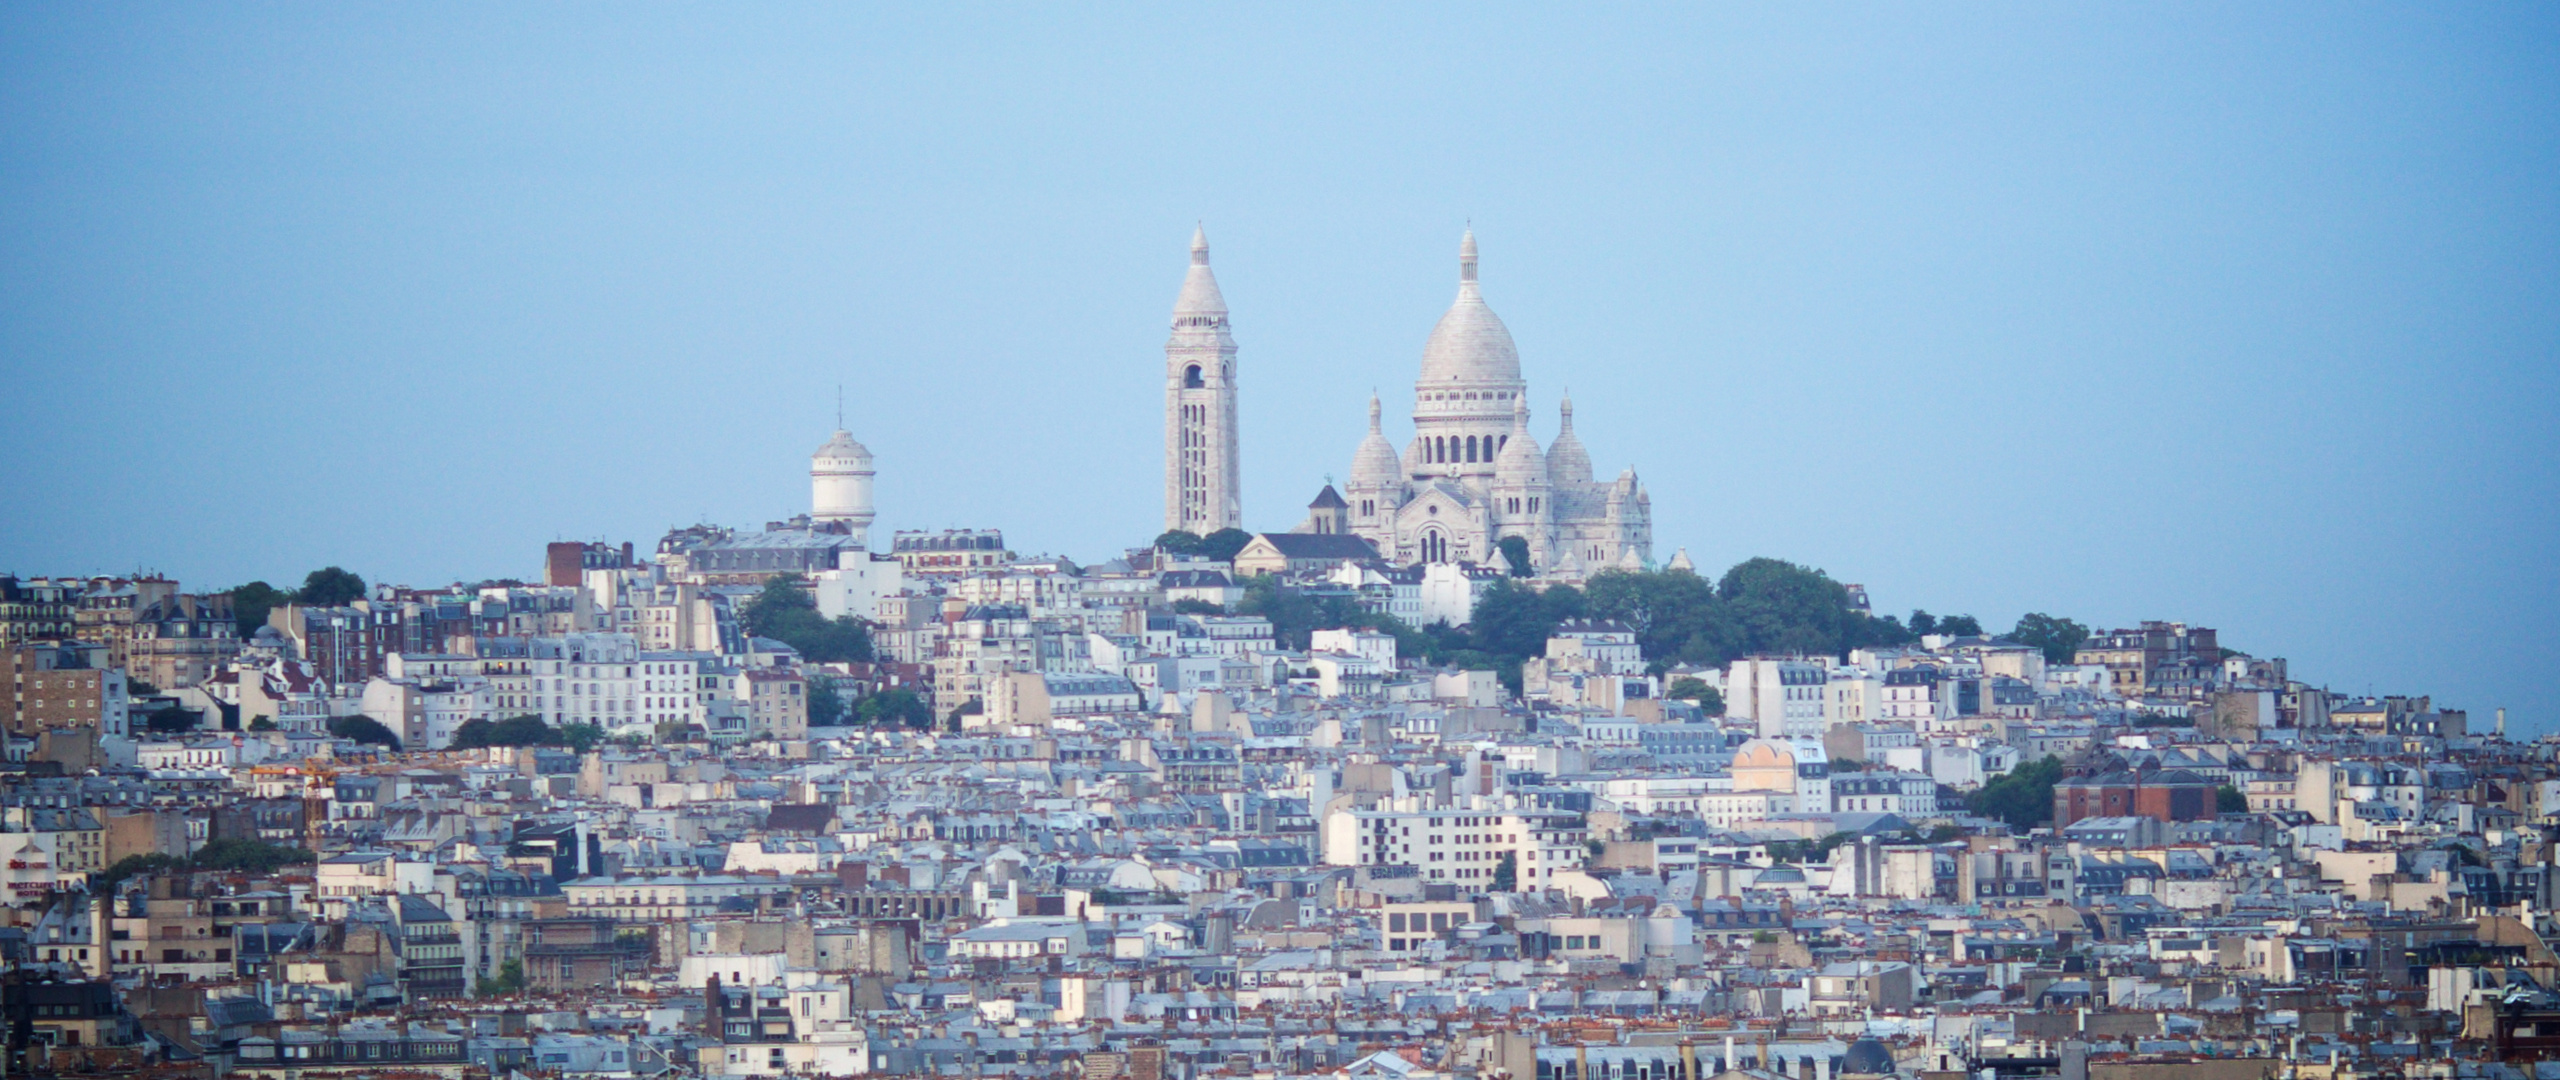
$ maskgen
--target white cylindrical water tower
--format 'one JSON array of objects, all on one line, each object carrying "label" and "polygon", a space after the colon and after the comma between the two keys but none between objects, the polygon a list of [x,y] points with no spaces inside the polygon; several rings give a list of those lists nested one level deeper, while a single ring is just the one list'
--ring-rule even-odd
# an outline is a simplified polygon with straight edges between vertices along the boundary
[{"label": "white cylindrical water tower", "polygon": [[812,518],[820,523],[841,522],[867,547],[868,531],[874,519],[873,496],[873,455],[846,431],[840,429],[812,455]]}]

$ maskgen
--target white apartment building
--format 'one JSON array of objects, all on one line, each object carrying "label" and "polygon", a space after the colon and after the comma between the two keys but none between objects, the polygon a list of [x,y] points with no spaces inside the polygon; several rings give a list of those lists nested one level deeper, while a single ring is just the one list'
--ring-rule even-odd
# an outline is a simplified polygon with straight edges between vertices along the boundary
[{"label": "white apartment building", "polygon": [[1829,779],[1834,813],[1866,812],[1890,813],[1913,819],[1939,814],[1936,781],[1925,774],[1887,769],[1832,774]]},{"label": "white apartment building", "polygon": [[1796,813],[1798,799],[1793,792],[1775,791],[1725,791],[1708,791],[1698,798],[1697,816],[1712,826],[1724,829],[1737,828],[1747,823],[1765,820],[1774,816]]},{"label": "white apartment building", "polygon": [[1826,662],[1805,659],[1756,656],[1735,660],[1727,671],[1725,693],[1728,717],[1754,720],[1760,738],[1819,738],[1824,734],[1830,668]]},{"label": "white apartment building", "polygon": [[[1585,786],[1594,788],[1594,793],[1606,799],[1625,812],[1648,816],[1697,814],[1717,784],[1705,776],[1633,776],[1606,779]],[[1730,789],[1729,780],[1723,787]]]},{"label": "white apartment building", "polygon": [[1420,798],[1401,798],[1371,810],[1338,810],[1323,821],[1324,860],[1331,865],[1411,865],[1428,881],[1490,882],[1505,854],[1514,858],[1517,886],[1525,891],[1541,888],[1558,873],[1580,869],[1585,863],[1587,829],[1580,814],[1499,804],[1496,800],[1472,797],[1447,806],[1426,806]]},{"label": "white apartment building", "polygon": [[1365,658],[1381,672],[1395,671],[1398,660],[1396,641],[1392,635],[1366,629],[1327,629],[1312,631],[1310,643],[1310,651],[1354,654]]},{"label": "white apartment building", "polygon": [[703,715],[705,706],[697,679],[705,654],[642,650],[637,635],[620,633],[589,633],[531,638],[496,649],[480,659],[492,701],[488,714],[497,718],[534,714],[550,725],[593,724],[612,734],[651,734],[659,723],[693,723]]},{"label": "white apartment building", "polygon": [[1872,669],[1854,665],[1839,665],[1831,669],[1825,688],[1825,728],[1836,724],[1869,722],[1884,717],[1884,678]]}]

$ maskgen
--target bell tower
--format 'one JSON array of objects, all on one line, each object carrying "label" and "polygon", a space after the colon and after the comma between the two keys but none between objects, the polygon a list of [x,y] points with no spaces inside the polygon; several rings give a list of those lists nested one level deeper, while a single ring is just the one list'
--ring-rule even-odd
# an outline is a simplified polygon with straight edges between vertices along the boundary
[{"label": "bell tower", "polygon": [[1191,263],[1173,311],[1166,355],[1165,531],[1183,530],[1202,536],[1225,528],[1241,528],[1235,368],[1236,344],[1230,332],[1227,308],[1209,265],[1209,252],[1204,230],[1196,229],[1191,248]]}]

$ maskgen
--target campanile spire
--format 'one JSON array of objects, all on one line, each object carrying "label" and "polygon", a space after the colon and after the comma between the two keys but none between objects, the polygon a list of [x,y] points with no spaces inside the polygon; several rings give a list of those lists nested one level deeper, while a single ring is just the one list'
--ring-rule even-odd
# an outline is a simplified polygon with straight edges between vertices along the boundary
[{"label": "campanile spire", "polygon": [[1236,345],[1230,331],[1227,307],[1210,266],[1204,227],[1195,227],[1190,262],[1174,307],[1166,353],[1165,530],[1205,535],[1225,528],[1241,528],[1235,368]]}]

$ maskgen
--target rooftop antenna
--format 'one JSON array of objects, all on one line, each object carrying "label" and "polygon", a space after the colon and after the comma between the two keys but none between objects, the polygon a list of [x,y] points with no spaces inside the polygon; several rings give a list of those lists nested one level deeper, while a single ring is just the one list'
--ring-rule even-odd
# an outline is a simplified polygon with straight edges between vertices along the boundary
[{"label": "rooftop antenna", "polygon": [[842,386],[840,382],[836,388],[836,414],[839,430],[844,430],[844,416]]}]

